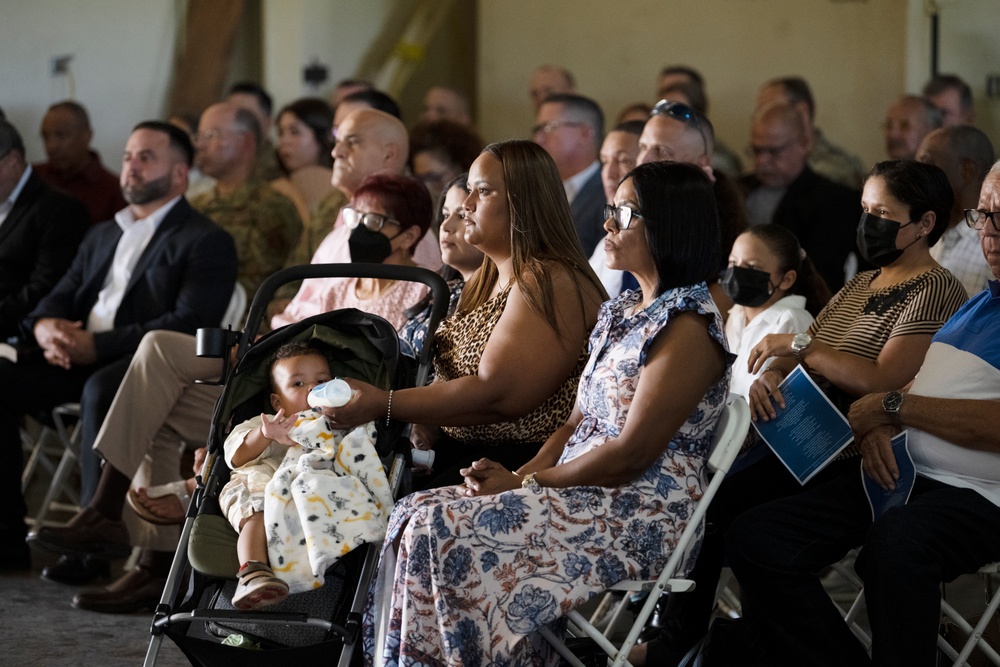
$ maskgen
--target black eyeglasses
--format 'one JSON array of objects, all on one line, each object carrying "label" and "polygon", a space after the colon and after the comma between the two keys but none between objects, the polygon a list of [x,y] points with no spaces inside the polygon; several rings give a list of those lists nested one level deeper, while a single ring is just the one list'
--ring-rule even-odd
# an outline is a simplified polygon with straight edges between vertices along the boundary
[{"label": "black eyeglasses", "polygon": [[370,231],[377,232],[381,230],[386,223],[401,226],[401,223],[393,219],[386,215],[370,212],[362,212],[358,211],[352,207],[344,207],[342,210],[344,221],[347,227],[352,230],[363,224]]},{"label": "black eyeglasses", "polygon": [[996,216],[1000,215],[1000,211],[991,211],[979,209],[964,209],[965,219],[968,226],[973,229],[980,230],[984,228],[987,219],[990,221],[995,231],[1000,232]]},{"label": "black eyeglasses", "polygon": [[688,105],[678,102],[663,99],[656,103],[651,111],[650,115],[665,115],[681,122],[691,125],[698,131],[703,143],[703,148],[705,155],[709,154],[707,143],[707,138],[698,112]]},{"label": "black eyeglasses", "polygon": [[644,216],[638,212],[628,207],[622,206],[604,205],[604,215],[605,219],[610,219],[614,222],[617,231],[627,230],[634,219],[644,219]]}]

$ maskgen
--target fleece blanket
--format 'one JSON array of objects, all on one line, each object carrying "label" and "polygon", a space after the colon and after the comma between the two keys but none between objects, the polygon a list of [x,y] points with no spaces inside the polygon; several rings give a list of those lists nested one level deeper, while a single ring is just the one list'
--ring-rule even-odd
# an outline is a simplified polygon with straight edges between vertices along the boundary
[{"label": "fleece blanket", "polygon": [[347,431],[331,429],[321,411],[303,411],[289,436],[299,445],[291,447],[265,490],[264,513],[270,563],[277,576],[287,582],[291,594],[323,586],[325,572],[337,559],[363,543],[382,542],[393,501],[387,478],[375,447],[375,429],[372,422]]}]

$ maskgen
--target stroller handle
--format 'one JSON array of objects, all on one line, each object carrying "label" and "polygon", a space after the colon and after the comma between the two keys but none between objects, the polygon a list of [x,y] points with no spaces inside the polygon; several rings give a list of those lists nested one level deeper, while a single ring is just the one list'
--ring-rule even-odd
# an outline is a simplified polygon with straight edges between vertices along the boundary
[{"label": "stroller handle", "polygon": [[[427,334],[418,359],[419,368],[429,368],[434,336],[438,326],[447,314],[450,299],[447,283],[440,275],[425,268],[373,263],[344,263],[312,264],[289,267],[278,271],[264,280],[254,296],[248,312],[244,332],[258,332],[268,305],[277,289],[286,283],[313,278],[368,278],[417,282],[427,285],[432,293],[432,302]],[[250,343],[249,336],[243,336],[240,342],[240,355]]]}]

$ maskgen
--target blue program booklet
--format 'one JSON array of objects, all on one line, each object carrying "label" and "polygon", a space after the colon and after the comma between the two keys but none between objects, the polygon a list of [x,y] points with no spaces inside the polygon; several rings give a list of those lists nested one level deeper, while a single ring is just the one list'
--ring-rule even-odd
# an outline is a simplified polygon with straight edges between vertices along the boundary
[{"label": "blue program booklet", "polygon": [[891,439],[892,449],[899,472],[899,476],[893,490],[884,490],[862,470],[861,474],[865,490],[871,506],[873,520],[877,519],[888,509],[906,504],[915,482],[915,467],[908,449],[906,430]]},{"label": "blue program booklet", "polygon": [[760,419],[752,423],[761,437],[799,482],[804,484],[822,469],[853,441],[853,434],[848,422],[800,364],[780,383],[779,388],[786,404],[785,409],[777,409],[777,417],[767,423]]}]

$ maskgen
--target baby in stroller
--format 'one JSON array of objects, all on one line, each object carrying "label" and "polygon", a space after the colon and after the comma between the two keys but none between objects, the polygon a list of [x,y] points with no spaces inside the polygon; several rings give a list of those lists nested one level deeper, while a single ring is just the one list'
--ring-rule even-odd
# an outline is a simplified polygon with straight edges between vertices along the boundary
[{"label": "baby in stroller", "polygon": [[300,412],[310,410],[308,395],[313,388],[332,379],[329,363],[322,351],[310,342],[291,342],[280,346],[271,359],[269,370],[272,392],[269,399],[276,412],[273,418],[260,414],[236,426],[226,439],[224,446],[226,461],[233,470],[230,480],[223,489],[220,498],[221,508],[239,535],[237,549],[240,566],[238,586],[232,602],[237,609],[246,610],[259,608],[279,602],[288,595],[289,585],[274,574],[268,559],[267,539],[263,511],[266,486],[284,459],[288,447],[298,444],[291,436]]}]

